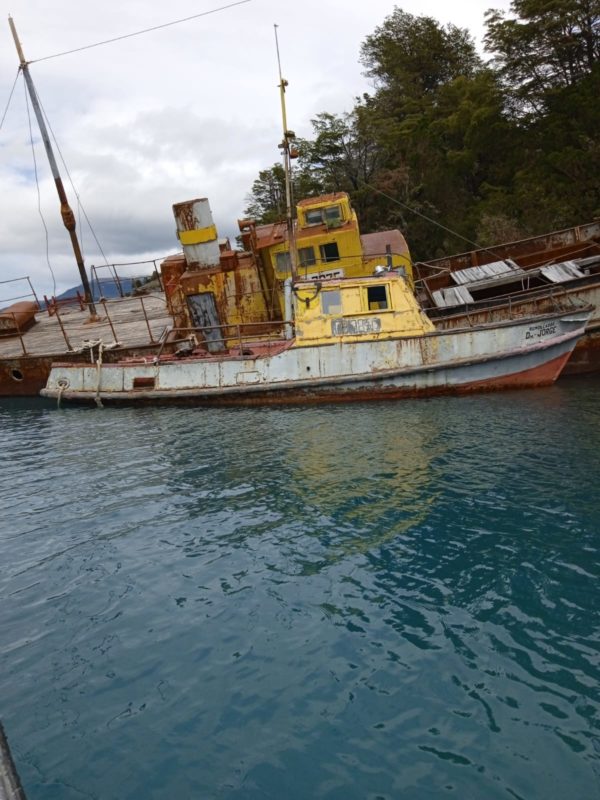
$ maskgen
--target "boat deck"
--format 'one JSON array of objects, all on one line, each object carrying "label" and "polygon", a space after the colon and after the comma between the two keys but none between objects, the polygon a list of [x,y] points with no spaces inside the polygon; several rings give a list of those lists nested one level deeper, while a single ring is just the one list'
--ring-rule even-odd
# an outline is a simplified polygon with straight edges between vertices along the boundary
[{"label": "boat deck", "polygon": [[99,321],[91,321],[87,308],[82,311],[78,305],[65,306],[59,309],[58,314],[50,316],[45,309],[36,313],[36,323],[20,335],[0,336],[0,359],[27,356],[57,355],[86,349],[90,342],[102,342],[104,347],[115,347],[115,340],[121,347],[141,347],[158,341],[167,326],[173,324],[162,292],[145,295],[95,303]]}]

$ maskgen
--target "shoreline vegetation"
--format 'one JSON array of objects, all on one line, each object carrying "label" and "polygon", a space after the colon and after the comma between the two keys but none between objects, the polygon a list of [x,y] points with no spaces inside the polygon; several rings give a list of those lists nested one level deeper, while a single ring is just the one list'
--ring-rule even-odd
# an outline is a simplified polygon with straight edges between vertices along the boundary
[{"label": "shoreline vegetation", "polygon": [[[600,215],[600,2],[596,0],[513,0],[508,13],[492,9],[486,12],[485,55],[482,59],[468,30],[440,23],[430,16],[414,16],[397,7],[362,43],[360,61],[373,83],[373,91],[357,98],[352,111],[339,115],[323,112],[312,119],[313,137],[295,142],[299,153],[292,175],[296,199],[339,191],[348,191],[365,233],[399,227],[406,236],[415,260],[428,260],[453,252],[517,239],[587,222]],[[245,214],[264,224],[285,217],[284,168],[276,164],[260,172],[247,198]]]}]

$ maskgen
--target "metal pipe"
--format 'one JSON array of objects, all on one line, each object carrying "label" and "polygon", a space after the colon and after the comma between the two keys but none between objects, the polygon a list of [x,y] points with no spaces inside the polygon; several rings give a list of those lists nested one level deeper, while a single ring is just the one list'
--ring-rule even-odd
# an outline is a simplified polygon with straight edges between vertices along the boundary
[{"label": "metal pipe", "polygon": [[107,310],[106,299],[102,298],[101,300],[106,318],[110,326],[113,337],[114,342],[116,343],[118,342],[116,333],[111,319],[109,314]]},{"label": "metal pipe", "polygon": [[19,324],[18,317],[16,313],[12,312],[12,315],[16,330],[19,337],[24,355],[27,355],[27,352],[25,344]]},{"label": "metal pipe", "polygon": [[285,325],[284,329],[285,339],[288,340],[292,339],[293,335],[292,326],[291,322],[293,313],[292,294],[292,279],[289,278],[284,281],[284,311]]},{"label": "metal pipe", "polygon": [[150,323],[146,311],[143,301],[143,297],[139,297],[144,317],[148,330],[151,344],[154,344],[156,340],[153,337],[151,328]]},{"label": "metal pipe", "polygon": [[285,88],[289,83],[282,77],[277,30],[278,25],[274,25],[279,72],[280,84],[279,83],[283,130],[283,139],[280,146],[283,151],[286,199],[286,216],[291,277],[293,281],[297,281],[297,257],[294,226],[292,207],[291,184],[291,166],[290,143],[295,138],[295,134],[287,128],[287,117],[285,99]]},{"label": "metal pipe", "polygon": [[58,304],[56,304],[54,311],[62,333],[66,343],[69,351],[72,351],[73,349],[69,340],[66,333],[59,311]]}]

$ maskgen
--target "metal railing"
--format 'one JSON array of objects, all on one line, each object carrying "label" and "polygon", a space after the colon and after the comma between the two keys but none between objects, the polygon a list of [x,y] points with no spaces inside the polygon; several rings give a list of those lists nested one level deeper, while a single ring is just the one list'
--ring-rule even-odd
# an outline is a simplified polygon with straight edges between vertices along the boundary
[{"label": "metal railing", "polygon": [[[144,261],[130,262],[125,262],[101,265],[93,265],[90,267],[92,278],[91,282],[92,292],[97,300],[102,300],[103,288],[106,284],[106,279],[99,277],[99,272],[104,270],[109,272],[110,279],[116,288],[120,297],[123,298],[129,295],[135,288],[139,288],[136,283],[157,277],[161,292],[164,291],[159,265],[167,256]],[[153,269],[151,275],[143,274],[126,275],[121,268],[120,274],[117,268],[134,267],[138,267],[144,265],[152,265]],[[125,281],[131,281],[132,290],[128,292],[125,288]]]},{"label": "metal railing", "polygon": [[[148,332],[148,345],[158,345],[160,340],[156,339],[152,331],[151,322],[143,296],[139,296],[134,298],[121,298],[108,301],[104,299],[101,300],[104,313],[115,343],[120,344],[118,340],[117,326],[114,317],[112,317],[109,311],[109,307],[126,302],[130,304],[133,302],[139,303],[144,321]],[[67,348],[68,353],[77,351],[73,346],[69,338],[62,315],[60,305],[57,305],[52,312],[57,321]],[[9,312],[14,319],[16,331],[20,339],[24,356],[28,354],[18,320],[14,312]],[[160,299],[164,302],[164,297]]]},{"label": "metal railing", "polygon": [[0,281],[0,286],[7,284],[11,284],[23,281],[26,281],[30,290],[27,294],[8,298],[2,298],[0,301],[0,305],[6,303],[10,303],[21,300],[30,299],[33,297],[39,309],[41,306],[32,284],[28,275],[23,277],[5,280]]},{"label": "metal railing", "polygon": [[[186,351],[184,347],[185,343],[189,342],[191,346],[189,352],[199,347],[210,353],[222,353],[226,351],[231,355],[243,355],[249,344],[265,347],[278,345],[287,340],[286,333],[286,326],[293,326],[293,322],[282,320],[277,321],[251,322],[206,326],[184,327],[171,328],[168,337],[164,337],[156,354],[156,358],[160,359],[167,344],[180,345],[179,351],[180,355]],[[270,333],[261,335],[256,333],[246,334],[243,330],[252,328],[261,330],[270,329]],[[219,350],[211,350],[211,346],[217,346]],[[198,334],[202,337],[200,342],[197,338]],[[218,332],[219,336],[214,336],[213,332]]]}]

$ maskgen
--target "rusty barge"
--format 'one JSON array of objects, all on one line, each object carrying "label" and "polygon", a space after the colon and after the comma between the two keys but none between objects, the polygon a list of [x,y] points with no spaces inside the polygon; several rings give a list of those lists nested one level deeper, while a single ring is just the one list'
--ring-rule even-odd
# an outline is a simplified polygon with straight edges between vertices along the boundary
[{"label": "rusty barge", "polygon": [[439,329],[450,329],[463,326],[468,321],[478,323],[488,318],[491,310],[505,309],[507,314],[518,315],[535,313],[553,308],[557,302],[590,304],[595,307],[584,333],[563,371],[566,376],[600,371],[600,221],[488,248],[484,248],[414,265],[417,295],[421,304]]}]

